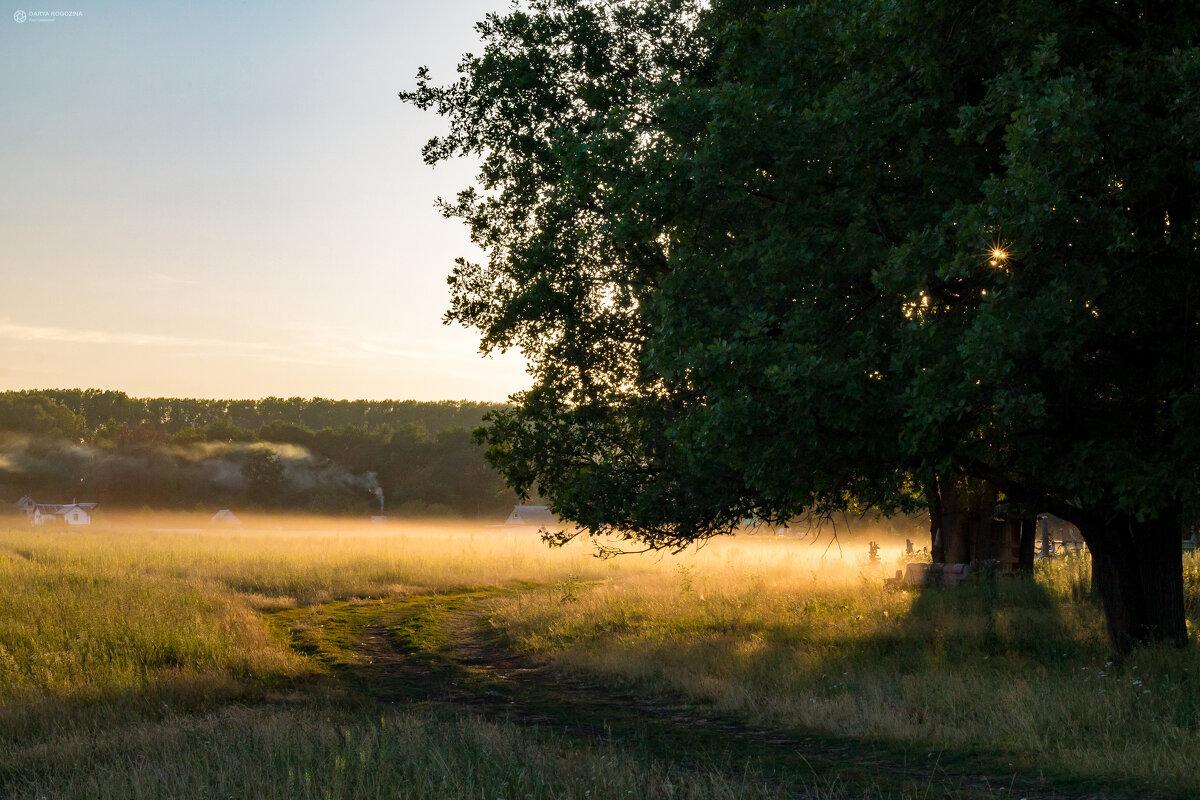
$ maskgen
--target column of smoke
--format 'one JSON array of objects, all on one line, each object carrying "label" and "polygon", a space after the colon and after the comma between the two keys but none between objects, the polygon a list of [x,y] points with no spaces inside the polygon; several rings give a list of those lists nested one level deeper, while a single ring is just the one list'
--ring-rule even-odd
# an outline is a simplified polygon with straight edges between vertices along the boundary
[{"label": "column of smoke", "polygon": [[382,488],[376,485],[372,491],[374,495],[378,496],[380,507],[379,511],[381,516],[384,514],[384,500]]}]

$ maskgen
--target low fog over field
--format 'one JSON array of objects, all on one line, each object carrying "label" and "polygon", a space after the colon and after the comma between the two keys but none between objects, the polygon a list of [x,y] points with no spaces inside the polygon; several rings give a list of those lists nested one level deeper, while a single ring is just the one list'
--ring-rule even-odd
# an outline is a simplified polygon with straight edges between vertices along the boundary
[{"label": "low fog over field", "polygon": [[516,500],[471,440],[471,431],[493,405],[461,402],[339,401],[300,398],[229,401],[129,397],[120,392],[64,391],[0,393],[0,500],[12,503],[25,494],[45,503],[98,502],[104,507],[194,510],[233,506],[259,509],[362,514],[379,513],[381,493],[386,513],[479,516],[504,515]]},{"label": "low fog over field", "polygon": [[294,501],[304,507],[326,507],[337,510],[366,506],[374,500],[379,484],[377,474],[371,470],[356,474],[340,464],[318,456],[303,446],[275,443],[203,443],[123,450],[112,450],[59,440],[39,440],[23,436],[8,436],[0,445],[0,467],[9,485],[24,485],[40,494],[61,492],[74,485],[79,499],[96,498],[119,505],[166,504],[186,499],[228,505],[248,498],[257,501]]}]

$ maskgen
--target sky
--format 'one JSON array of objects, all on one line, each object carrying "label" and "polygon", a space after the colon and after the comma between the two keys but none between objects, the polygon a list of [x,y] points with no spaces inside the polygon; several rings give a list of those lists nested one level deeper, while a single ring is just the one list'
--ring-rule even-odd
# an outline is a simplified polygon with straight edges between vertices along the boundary
[{"label": "sky", "polygon": [[443,119],[400,102],[397,93],[414,87],[417,67],[428,64],[436,82],[449,82],[463,53],[481,49],[473,25],[487,13],[508,8],[506,0],[322,2],[134,2],[110,0],[12,0],[0,20],[0,389],[75,387],[122,390],[132,395],[238,398],[293,397],[501,400],[530,384],[520,355],[480,356],[477,332],[441,324],[449,299],[445,280],[456,256],[478,257],[461,222],[443,219],[433,204],[471,183],[474,165],[463,161],[430,168],[420,159],[421,144],[444,129]]}]

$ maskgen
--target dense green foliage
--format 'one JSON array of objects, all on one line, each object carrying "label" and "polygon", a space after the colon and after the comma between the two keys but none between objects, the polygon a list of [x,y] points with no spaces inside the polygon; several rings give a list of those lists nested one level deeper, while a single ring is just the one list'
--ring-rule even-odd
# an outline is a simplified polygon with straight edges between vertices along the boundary
[{"label": "dense green foliage", "polygon": [[484,157],[478,185],[444,210],[467,221],[490,261],[456,268],[451,318],[482,330],[485,346],[522,346],[538,367],[536,384],[513,407],[492,414],[490,456],[520,492],[537,485],[559,511],[596,532],[623,530],[658,548],[729,530],[748,514],[768,520],[865,501],[884,509],[904,510],[939,475],[985,481],[1029,512],[1050,511],[1077,524],[1091,547],[1118,651],[1134,640],[1184,640],[1178,528],[1200,512],[1200,289],[1195,270],[1200,222],[1200,50],[1195,41],[1200,11],[1187,3],[1014,0],[969,5],[943,0],[854,0],[844,3],[542,0],[484,23],[485,54],[464,58],[458,83],[436,88],[425,77],[407,99],[447,116],[451,131],[425,149],[430,162],[465,153]]},{"label": "dense green foliage", "polygon": [[[712,513],[686,532],[720,527],[750,510],[771,517],[859,494],[891,505],[907,495],[895,472],[961,470],[1036,503],[1081,512],[1096,505],[1140,519],[1194,510],[1200,499],[1193,476],[1196,336],[1193,228],[1200,101],[1191,88],[1200,57],[1191,45],[1197,13],[1166,2],[1144,10],[1032,0],[968,7],[955,3],[718,3],[703,12],[682,2],[641,1],[615,5],[556,0],[484,22],[486,53],[465,58],[460,82],[441,88],[422,85],[407,98],[450,117],[451,131],[426,149],[428,161],[474,152],[486,157],[479,183],[445,211],[465,219],[492,257],[487,265],[458,264],[452,318],[481,328],[487,346],[520,346],[536,359],[539,382],[518,408],[495,415],[494,454],[520,489],[539,479],[573,512],[599,467],[633,489],[664,459],[683,457],[693,469],[671,471],[671,482],[704,480]],[[557,453],[543,456],[524,446],[535,439]],[[684,456],[660,437],[688,442]]]},{"label": "dense green foliage", "polygon": [[225,506],[363,513],[379,508],[375,488],[382,489],[388,511],[413,513],[502,514],[514,499],[471,441],[470,431],[494,405],[467,402],[351,401],[293,398],[238,401],[127,397],[124,393],[91,390],[56,390],[0,393],[0,493],[10,502],[27,493],[43,503],[72,499],[98,501],[107,507],[204,508]]},{"label": "dense green foliage", "polygon": [[539,487],[560,513],[594,530],[678,544],[729,519],[726,508],[741,504],[715,480],[707,480],[703,498],[678,482],[699,471],[673,462],[691,457],[665,440],[672,421],[658,381],[641,366],[649,333],[642,305],[667,269],[668,240],[662,219],[679,199],[663,189],[672,169],[657,153],[664,142],[660,108],[706,47],[691,21],[696,4],[681,0],[613,4],[547,0],[507,15],[490,15],[479,27],[487,46],[482,56],[464,58],[458,82],[439,89],[422,69],[417,89],[402,98],[450,117],[450,132],[429,142],[424,153],[428,163],[467,154],[483,158],[478,184],[442,206],[447,216],[462,218],[490,259],[483,265],[460,259],[450,279],[453,295],[449,319],[480,328],[486,348],[520,347],[533,364],[535,384],[514,406],[490,414],[490,457],[522,495]]}]

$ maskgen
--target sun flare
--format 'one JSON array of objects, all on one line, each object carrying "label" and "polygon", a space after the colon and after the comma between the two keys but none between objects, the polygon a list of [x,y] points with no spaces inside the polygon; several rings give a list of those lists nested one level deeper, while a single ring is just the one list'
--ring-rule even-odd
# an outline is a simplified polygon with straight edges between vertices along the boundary
[{"label": "sun flare", "polygon": [[995,241],[987,246],[985,250],[985,257],[990,267],[1002,269],[1008,267],[1010,260],[1013,256],[1011,248],[1007,243],[1000,241]]}]

